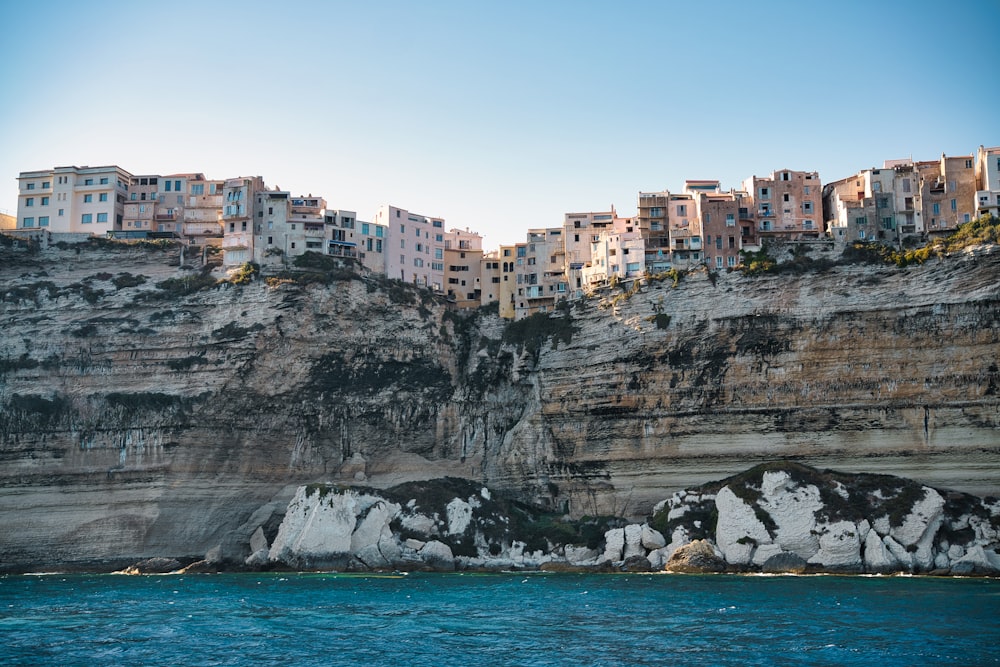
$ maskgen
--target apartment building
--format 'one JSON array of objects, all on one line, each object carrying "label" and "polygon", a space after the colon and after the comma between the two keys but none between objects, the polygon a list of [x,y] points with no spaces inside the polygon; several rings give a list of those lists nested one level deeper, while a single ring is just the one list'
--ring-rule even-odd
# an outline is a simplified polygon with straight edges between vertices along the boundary
[{"label": "apartment building", "polygon": [[480,305],[483,306],[499,301],[499,296],[501,279],[500,262],[500,251],[496,250],[484,254],[481,260],[481,268],[480,272],[481,280],[481,286]]},{"label": "apartment building", "polygon": [[958,226],[973,219],[977,210],[977,185],[974,155],[966,155],[949,157],[943,154],[939,160],[914,163],[920,179],[919,192],[921,209],[926,233],[930,235],[950,234],[956,230]]},{"label": "apartment building", "polygon": [[160,186],[160,175],[133,175],[130,182],[130,191],[126,202],[123,207],[123,224],[121,229],[126,235],[133,234],[146,234],[153,229],[158,195]]},{"label": "apartment building", "polygon": [[15,214],[14,216],[4,212],[0,212],[0,230],[12,230],[17,229],[17,223],[18,219]]},{"label": "apartment building", "polygon": [[506,319],[515,319],[519,307],[523,313],[528,305],[523,293],[518,294],[519,286],[523,291],[525,262],[527,255],[527,243],[508,245],[501,245],[497,252],[499,261],[499,276],[500,280],[497,284],[497,299],[499,303],[499,316]]},{"label": "apartment building", "polygon": [[520,257],[515,257],[515,304],[514,319],[521,319],[539,312],[551,311],[558,302],[566,298],[569,293],[569,284],[566,277],[567,265],[565,258],[564,228],[537,228],[528,230],[525,244],[518,244],[514,254],[521,253]]},{"label": "apartment building", "polygon": [[565,271],[569,291],[576,296],[582,296],[586,288],[582,270],[590,264],[592,244],[598,241],[602,232],[612,230],[616,213],[613,207],[610,211],[570,213],[564,214],[563,233]]},{"label": "apartment building", "polygon": [[253,224],[257,194],[267,191],[262,176],[229,178],[223,183],[223,209],[222,213],[223,231],[223,240],[222,244],[224,265],[229,267],[237,266],[246,262],[254,261],[254,233]]},{"label": "apartment building", "polygon": [[701,264],[702,260],[702,241],[701,222],[698,215],[696,198],[692,193],[680,193],[670,194],[667,203],[667,220],[671,253],[670,258],[671,266],[686,269]]},{"label": "apartment building", "polygon": [[669,270],[671,266],[671,257],[669,231],[667,215],[670,193],[665,190],[658,192],[639,192],[638,197],[636,223],[645,241],[645,254],[644,261],[647,270],[654,274]]},{"label": "apartment building", "polygon": [[95,167],[57,167],[51,170],[20,172],[18,179],[17,229],[39,228],[58,233],[82,233],[94,235],[103,235],[122,227],[124,207],[132,176],[122,168],[112,165]]},{"label": "apartment building", "polygon": [[748,212],[757,220],[756,231],[760,238],[782,238],[792,240],[803,238],[817,238],[822,234],[821,221],[822,186],[817,172],[804,172],[785,169],[773,172],[769,177],[752,176],[744,181],[742,189],[749,195],[749,199],[753,204],[753,210]]},{"label": "apartment building", "polygon": [[1000,147],[985,148],[982,144],[977,151],[975,166],[975,174],[977,186],[976,199],[976,217],[988,214],[1000,219]]},{"label": "apartment building", "polygon": [[920,204],[919,183],[920,177],[913,162],[909,160],[886,160],[882,167],[863,170],[852,176],[832,182],[822,188],[822,198],[824,226],[837,242],[846,243],[857,240],[874,241],[898,245],[925,232]]},{"label": "apartment building", "polygon": [[187,182],[187,200],[183,210],[183,217],[180,235],[192,244],[198,241],[207,242],[207,239],[221,238],[223,234],[222,219],[224,181],[207,179],[203,173],[188,175]]},{"label": "apartment building", "polygon": [[736,192],[723,192],[718,187],[712,192],[699,192],[697,197],[698,215],[703,235],[703,250],[705,264],[711,269],[735,268],[740,262],[740,251],[743,247],[743,241],[738,224],[740,209],[743,202],[741,194]]},{"label": "apartment building", "polygon": [[386,275],[390,278],[402,280],[443,293],[444,279],[444,220],[414,213],[389,205],[382,205],[376,214],[374,223],[386,227]]},{"label": "apartment building", "polygon": [[[386,275],[386,257],[385,246],[387,227],[373,222],[356,222],[357,236],[359,247],[359,257],[363,266],[373,272]],[[351,231],[351,239],[355,232]],[[355,216],[352,221],[357,221]]]},{"label": "apartment building", "polygon": [[444,259],[444,274],[445,294],[460,308],[471,308],[478,307],[481,301],[482,273],[482,236],[467,230],[453,229],[446,233],[444,239],[445,247],[443,255]]}]

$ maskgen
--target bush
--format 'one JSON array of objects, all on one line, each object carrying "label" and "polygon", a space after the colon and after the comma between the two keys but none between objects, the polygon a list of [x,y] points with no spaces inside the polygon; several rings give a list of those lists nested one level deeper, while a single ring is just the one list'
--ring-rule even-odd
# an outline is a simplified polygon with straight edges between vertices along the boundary
[{"label": "bush", "polygon": [[242,265],[237,270],[227,281],[234,285],[246,285],[253,281],[255,277],[259,274],[259,265],[251,262],[247,262]]}]

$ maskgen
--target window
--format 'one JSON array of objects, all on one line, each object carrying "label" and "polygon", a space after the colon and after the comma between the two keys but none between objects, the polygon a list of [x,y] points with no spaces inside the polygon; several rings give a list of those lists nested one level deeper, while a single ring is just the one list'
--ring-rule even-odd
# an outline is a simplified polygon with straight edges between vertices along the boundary
[{"label": "window", "polygon": [[709,224],[711,220],[710,215],[709,213],[705,213],[704,216],[704,223]]},{"label": "window", "polygon": [[100,193],[99,196],[99,201],[102,202],[107,202],[108,200],[108,194],[106,193]]},{"label": "window", "polygon": [[146,206],[144,205],[139,205],[139,213],[145,213],[146,209]]},{"label": "window", "polygon": [[92,214],[88,213],[86,214],[82,214],[81,219],[81,223],[84,224],[88,224],[93,222]]},{"label": "window", "polygon": [[26,185],[26,189],[29,190],[34,190],[35,188],[35,183],[27,183]]},{"label": "window", "polygon": [[723,266],[723,257],[719,256],[718,256],[714,259],[716,259],[716,268],[722,268]]},{"label": "window", "polygon": [[722,236],[718,236],[716,239],[716,249],[722,250],[723,246],[723,240]]},{"label": "window", "polygon": [[291,242],[290,245],[291,248],[294,249],[296,248],[296,244],[295,242]]},{"label": "window", "polygon": [[[969,221],[970,223],[970,215],[969,213],[965,213],[964,216],[964,222],[968,223]],[[41,217],[40,220],[42,219]]]},{"label": "window", "polygon": [[810,193],[810,186],[804,186],[804,195],[809,195]]},{"label": "window", "polygon": [[57,216],[64,216],[64,209],[59,208],[57,212]]},{"label": "window", "polygon": [[45,196],[41,198],[41,206],[45,206],[49,205],[50,201],[50,197]]},{"label": "window", "polygon": [[42,190],[43,189],[47,189],[51,187],[51,182],[47,181],[41,183]]},{"label": "window", "polygon": [[84,180],[84,185],[87,186],[93,185],[93,179],[91,178],[89,178]]},{"label": "window", "polygon": [[911,192],[911,183],[909,178],[904,178],[906,179],[902,179],[902,190],[905,194]]},{"label": "window", "polygon": [[893,220],[891,216],[882,218],[882,226],[884,230],[893,230]]},{"label": "window", "polygon": [[[364,235],[370,235],[370,227],[369,223],[362,223],[361,226],[361,233]],[[371,250],[371,246],[367,249]]]},{"label": "window", "polygon": [[735,216],[732,214],[727,214],[726,217],[726,226],[729,227],[734,227],[735,225]]},{"label": "window", "polygon": [[34,227],[35,222],[34,217],[25,217],[23,220],[23,227],[28,228]]},{"label": "window", "polygon": [[781,178],[782,181],[788,181],[790,180],[790,176],[789,172],[783,172]]},{"label": "window", "polygon": [[165,192],[170,192],[171,190],[171,181],[166,179],[165,184]]},{"label": "window", "polygon": [[415,258],[414,261],[414,266],[418,268],[423,268],[424,264],[424,263],[423,259],[419,258]]},{"label": "window", "polygon": [[34,205],[34,197],[30,197],[25,200],[25,206],[28,207],[33,207]]},{"label": "window", "polygon": [[204,195],[204,184],[193,184],[191,186],[190,193],[193,195]]},{"label": "window", "polygon": [[806,213],[812,213],[813,211],[813,203],[810,201],[807,201],[803,202],[803,212]]},{"label": "window", "polygon": [[736,263],[736,258],[733,256],[729,256],[727,259],[727,266],[730,267],[735,267]]},{"label": "window", "polygon": [[98,213],[97,216],[97,222],[100,223],[104,222],[105,224],[108,220],[107,213]]},{"label": "window", "polygon": [[84,203],[92,203],[93,199],[92,198],[92,194],[85,194],[84,197]]},{"label": "window", "polygon": [[803,223],[803,227],[805,230],[809,230],[813,229],[813,221],[811,220],[804,220]]},{"label": "window", "polygon": [[662,215],[662,209],[659,207],[652,207],[649,213],[650,217],[661,217]]},{"label": "window", "polygon": [[384,233],[385,227],[379,226],[375,229],[375,234],[376,238],[382,238],[384,237]]},{"label": "window", "polygon": [[443,221],[438,220],[434,220],[433,223],[433,227],[436,228],[442,228],[443,226]]},{"label": "window", "polygon": [[950,208],[953,212],[957,211],[957,199],[951,199],[950,202]]},{"label": "window", "polygon": [[440,248],[435,248],[434,251],[434,258],[437,259],[443,259],[443,250]]},{"label": "window", "polygon": [[[176,192],[180,192],[181,190],[181,181],[179,180],[175,180],[174,183],[174,191]],[[169,184],[169,181],[166,182]]]},{"label": "window", "polygon": [[759,188],[759,193],[760,199],[764,200],[768,200],[770,195],[769,192],[769,188],[765,187]]},{"label": "window", "polygon": [[973,164],[973,162],[971,159],[967,159],[965,162],[965,167],[968,168],[972,168]]},{"label": "window", "polygon": [[38,221],[39,227],[45,227],[49,226],[49,217],[47,216],[42,216],[38,218]]},{"label": "window", "polygon": [[790,196],[788,193],[784,193],[783,196],[783,202],[789,202],[790,200]]},{"label": "window", "polygon": [[676,206],[676,214],[679,216],[685,216],[686,214],[686,205],[684,204],[680,204]]},{"label": "window", "polygon": [[400,247],[401,249],[405,249],[405,239],[400,239]]},{"label": "window", "polygon": [[729,236],[728,239],[728,247],[731,249],[735,249],[735,237],[733,236]]},{"label": "window", "polygon": [[109,184],[109,179],[108,177],[104,177],[100,179],[99,183],[103,185],[105,185]]},{"label": "window", "polygon": [[940,213],[940,204],[935,202],[932,206],[932,210],[934,215],[939,215]]},{"label": "window", "polygon": [[137,193],[133,192],[130,195],[130,200],[132,201],[136,201],[138,197]]}]

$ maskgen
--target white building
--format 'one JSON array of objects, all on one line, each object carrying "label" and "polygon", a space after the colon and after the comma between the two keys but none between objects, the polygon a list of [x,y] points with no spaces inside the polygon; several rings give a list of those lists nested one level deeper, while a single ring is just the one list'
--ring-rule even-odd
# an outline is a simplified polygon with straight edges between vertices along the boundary
[{"label": "white building", "polygon": [[83,167],[69,166],[50,170],[21,172],[18,178],[19,190],[17,221],[17,229],[46,229],[53,232],[105,235],[110,231],[122,229],[123,209],[132,175],[118,166]]},{"label": "white building", "polygon": [[976,216],[990,214],[996,218],[1000,218],[1000,147],[987,148],[980,146],[977,152],[976,165],[977,192],[976,197]]}]

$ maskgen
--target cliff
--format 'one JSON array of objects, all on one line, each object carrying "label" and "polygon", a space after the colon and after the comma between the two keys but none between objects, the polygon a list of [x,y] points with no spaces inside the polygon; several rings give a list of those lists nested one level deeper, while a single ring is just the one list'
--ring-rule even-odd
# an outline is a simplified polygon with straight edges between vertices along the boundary
[{"label": "cliff", "polygon": [[641,517],[670,492],[744,470],[760,461],[781,456],[848,471],[892,472],[930,485],[987,495],[1000,489],[1000,401],[998,395],[1000,256],[990,247],[905,269],[855,264],[801,275],[690,274],[678,283],[652,280],[635,292],[616,289],[557,313],[509,327],[489,312],[457,313],[426,291],[319,262],[276,280],[232,284],[171,248],[94,242],[44,248],[0,247],[0,567],[11,569],[70,563],[119,565],[147,556],[199,556],[219,545],[222,558],[241,562],[250,552],[250,536],[262,525],[272,538],[298,486],[318,481],[383,489],[412,480],[457,476],[560,513]]}]

